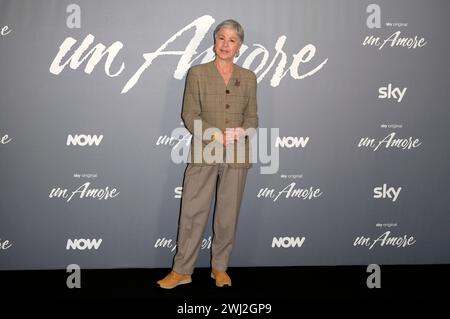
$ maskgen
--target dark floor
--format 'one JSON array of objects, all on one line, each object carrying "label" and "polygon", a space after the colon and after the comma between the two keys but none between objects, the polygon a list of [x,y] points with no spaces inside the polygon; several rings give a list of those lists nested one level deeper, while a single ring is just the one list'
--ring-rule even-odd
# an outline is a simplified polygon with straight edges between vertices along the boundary
[{"label": "dark floor", "polygon": [[42,298],[71,299],[130,298],[142,298],[150,300],[156,306],[169,303],[175,312],[178,306],[201,305],[211,304],[222,308],[224,303],[266,304],[270,302],[275,312],[277,307],[286,310],[305,300],[332,300],[337,299],[360,300],[383,300],[450,299],[450,265],[413,265],[405,266],[381,265],[381,288],[368,289],[365,281],[369,275],[365,266],[293,267],[230,268],[228,272],[233,281],[233,286],[228,288],[216,288],[207,268],[197,268],[192,278],[194,282],[169,290],[163,290],[154,283],[168,273],[169,269],[125,269],[103,270],[81,270],[81,289],[68,289],[65,282],[69,274],[65,270],[17,271],[0,271],[0,299],[24,297],[38,299]]}]

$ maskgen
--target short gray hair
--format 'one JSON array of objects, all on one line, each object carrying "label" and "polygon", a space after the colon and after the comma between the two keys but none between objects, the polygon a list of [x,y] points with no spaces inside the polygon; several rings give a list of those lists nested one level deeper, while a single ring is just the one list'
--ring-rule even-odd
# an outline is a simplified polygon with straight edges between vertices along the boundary
[{"label": "short gray hair", "polygon": [[232,19],[227,19],[229,20],[226,20],[217,25],[214,31],[214,44],[216,41],[217,33],[222,29],[220,28],[227,27],[233,29],[237,34],[239,38],[241,43],[243,43],[244,39],[244,31],[241,25],[236,21]]}]

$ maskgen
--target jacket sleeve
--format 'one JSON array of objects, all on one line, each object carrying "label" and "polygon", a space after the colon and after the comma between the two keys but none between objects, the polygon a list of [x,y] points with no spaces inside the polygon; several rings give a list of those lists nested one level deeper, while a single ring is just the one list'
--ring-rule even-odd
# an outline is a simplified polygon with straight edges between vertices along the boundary
[{"label": "jacket sleeve", "polygon": [[244,111],[244,120],[242,126],[243,129],[246,130],[249,128],[257,129],[259,120],[258,121],[257,106],[257,81],[256,76],[252,71],[252,76],[249,95],[249,101],[247,106],[245,110]]},{"label": "jacket sleeve", "polygon": [[[190,68],[187,74],[183,102],[182,118],[185,125],[189,132],[192,134],[193,138],[196,138],[202,141],[204,146],[212,140],[211,135],[203,138],[205,130],[215,127],[209,123],[202,118],[201,105],[200,94],[199,77],[202,76],[195,72]],[[201,122],[202,126],[201,132],[199,128],[195,129],[195,125],[197,125]]]}]

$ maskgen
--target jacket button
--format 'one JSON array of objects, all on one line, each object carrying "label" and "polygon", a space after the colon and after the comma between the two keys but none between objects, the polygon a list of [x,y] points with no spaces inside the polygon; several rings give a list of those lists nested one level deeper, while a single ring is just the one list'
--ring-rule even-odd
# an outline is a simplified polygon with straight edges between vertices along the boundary
[{"label": "jacket button", "polygon": [[227,88],[226,93],[227,94],[231,93],[230,92]]},{"label": "jacket button", "polygon": [[226,109],[227,109],[231,106],[228,104],[225,105]]},{"label": "jacket button", "polygon": [[229,120],[227,119],[225,119],[225,123],[228,124],[229,122]]}]

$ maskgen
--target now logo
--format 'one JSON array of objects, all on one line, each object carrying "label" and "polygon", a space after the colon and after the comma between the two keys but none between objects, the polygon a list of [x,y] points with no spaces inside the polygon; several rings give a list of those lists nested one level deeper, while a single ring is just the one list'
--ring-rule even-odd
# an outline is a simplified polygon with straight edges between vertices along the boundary
[{"label": "now logo", "polygon": [[277,137],[275,144],[275,147],[285,147],[289,148],[296,147],[300,147],[304,148],[308,142],[309,141],[309,137],[295,137],[289,136],[287,137],[282,137],[284,138]]},{"label": "now logo", "polygon": [[93,249],[97,250],[100,246],[102,242],[102,239],[68,239],[66,247],[66,251],[71,249],[76,250],[82,250],[89,249],[89,250]]},{"label": "now logo", "polygon": [[88,145],[91,146],[95,144],[97,146],[100,144],[103,138],[103,135],[98,135],[100,136],[94,135],[89,135],[79,134],[73,135],[69,134],[67,138],[67,139],[66,145],[68,146],[72,145],[79,146],[84,146]]},{"label": "now logo", "polygon": [[272,244],[271,248],[284,248],[301,247],[305,241],[305,237],[277,237],[273,237]]}]

